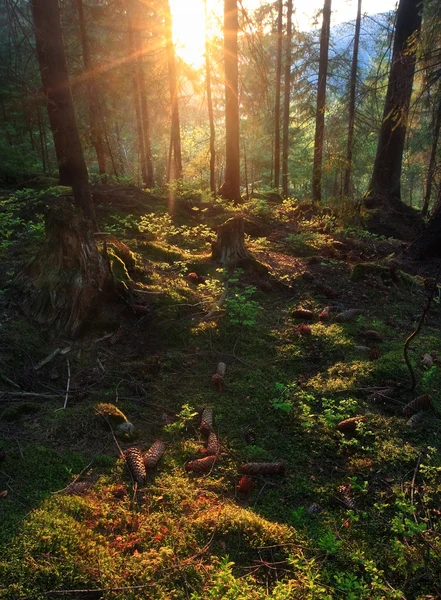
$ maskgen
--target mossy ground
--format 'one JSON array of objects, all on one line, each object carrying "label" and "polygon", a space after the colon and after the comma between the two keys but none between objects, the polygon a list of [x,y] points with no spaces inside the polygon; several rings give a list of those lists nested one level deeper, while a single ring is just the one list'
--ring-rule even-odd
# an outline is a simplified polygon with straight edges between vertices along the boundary
[{"label": "mossy ground", "polygon": [[[255,223],[264,218],[266,229],[247,241],[256,257],[271,267],[272,278],[251,272],[236,273],[230,280],[226,302],[216,311],[215,302],[222,294],[225,276],[209,259],[209,232],[235,209],[221,204],[178,202],[171,220],[161,205],[146,206],[147,220],[98,207],[101,224],[129,246],[134,255],[138,297],[151,311],[142,317],[112,297],[79,341],[53,340],[22,320],[11,302],[2,301],[5,318],[0,330],[1,367],[0,433],[6,458],[0,465],[1,516],[0,597],[5,599],[57,597],[54,591],[69,590],[69,598],[156,599],[325,599],[436,598],[441,592],[441,527],[439,523],[441,482],[440,309],[437,297],[422,332],[411,345],[411,357],[419,383],[415,394],[409,393],[410,377],[403,359],[403,342],[417,324],[427,296],[420,281],[404,286],[369,273],[355,282],[350,276],[356,262],[380,260],[397,250],[397,244],[365,235],[362,230],[345,230],[328,214],[311,214],[310,207],[292,202],[271,206],[261,201],[250,205]],[[135,490],[112,435],[93,408],[100,402],[116,404],[136,428],[131,438],[117,437],[118,446],[147,448],[157,437],[167,441],[167,452],[156,470],[148,474],[146,485]],[[222,443],[222,456],[210,473],[199,476],[185,473],[185,462],[197,457],[204,440],[193,413],[208,405],[214,407],[215,428]],[[318,312],[333,302],[341,309],[362,308],[363,314],[346,323],[314,321],[302,329],[291,311],[299,306]],[[257,476],[250,495],[237,491],[240,465],[246,461],[282,461],[286,464],[286,476]],[[433,409],[419,427],[408,427],[401,411],[407,402],[423,392],[432,395]],[[355,414],[367,417],[352,438],[336,431],[336,423]],[[376,387],[395,388],[394,400],[377,405],[368,399]],[[211,380],[219,360],[227,364],[224,390],[220,394]],[[56,347],[71,349],[38,370],[33,368]],[[190,271],[206,276],[206,283],[196,286],[186,279]],[[71,374],[71,388],[66,409],[62,410],[67,381],[67,357]],[[366,341],[365,332],[374,329],[383,337],[381,342]],[[419,364],[426,352],[436,360],[430,370]],[[108,335],[123,327],[122,339],[111,345]],[[22,399],[17,392],[36,394]],[[245,433],[253,429],[252,444]]]}]

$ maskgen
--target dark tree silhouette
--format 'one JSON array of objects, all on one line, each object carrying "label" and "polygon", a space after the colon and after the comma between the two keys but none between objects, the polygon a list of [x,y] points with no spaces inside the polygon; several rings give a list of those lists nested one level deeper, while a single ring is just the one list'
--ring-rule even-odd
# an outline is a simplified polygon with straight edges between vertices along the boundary
[{"label": "dark tree silhouette", "polygon": [[397,12],[392,58],[386,95],[382,124],[380,132],[370,188],[365,198],[365,204],[367,208],[375,208],[380,207],[397,211],[403,212],[407,209],[401,200],[401,190],[400,186],[402,166],[402,160],[405,141],[407,122],[415,68],[417,40],[422,18],[421,14],[423,6],[423,0],[400,0]]},{"label": "dark tree silhouette", "polygon": [[226,140],[226,156],[225,179],[220,191],[222,196],[237,203],[241,202],[240,187],[240,156],[239,133],[238,74],[238,46],[237,42],[238,28],[238,17],[237,0],[224,0],[224,53],[225,75],[225,118]]},{"label": "dark tree silhouette", "polygon": [[436,166],[436,160],[439,137],[441,129],[441,85],[438,94],[438,103],[436,112],[434,118],[433,138],[429,163],[426,181],[424,200],[422,210],[421,212],[422,216],[426,216],[428,211]]},{"label": "dark tree silhouette", "polygon": [[290,106],[291,76],[291,64],[292,42],[292,16],[293,4],[292,0],[288,0],[287,9],[286,45],[285,52],[285,64],[284,87],[283,124],[282,157],[282,190],[283,196],[288,197],[288,165],[289,143],[289,128]]},{"label": "dark tree silhouette", "polygon": [[278,0],[277,36],[276,76],[275,85],[275,102],[274,117],[275,121],[274,138],[274,187],[278,190],[280,182],[280,101],[281,85],[282,63],[282,42],[283,38],[282,34],[283,16],[283,0]]},{"label": "dark tree silhouette", "polygon": [[324,132],[326,101],[326,87],[328,64],[328,55],[330,31],[331,9],[331,0],[324,0],[323,17],[320,41],[320,49],[317,100],[316,119],[314,150],[314,155],[312,181],[312,199],[316,204],[321,202],[322,157],[323,153]]},{"label": "dark tree silhouette", "polygon": [[207,104],[209,122],[210,132],[210,139],[209,143],[210,153],[210,189],[213,195],[216,193],[215,171],[215,161],[216,157],[215,146],[215,130],[212,99],[211,86],[211,71],[210,50],[210,46],[208,36],[208,29],[207,0],[204,0],[205,18],[205,55],[206,77],[206,82]]}]

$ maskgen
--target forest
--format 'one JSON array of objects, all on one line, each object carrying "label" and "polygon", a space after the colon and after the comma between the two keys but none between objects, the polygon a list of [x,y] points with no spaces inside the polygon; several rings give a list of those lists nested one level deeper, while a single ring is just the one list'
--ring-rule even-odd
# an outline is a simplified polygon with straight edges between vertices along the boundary
[{"label": "forest", "polygon": [[441,598],[441,15],[440,0],[5,0],[0,2],[0,599],[221,600],[435,600]]}]

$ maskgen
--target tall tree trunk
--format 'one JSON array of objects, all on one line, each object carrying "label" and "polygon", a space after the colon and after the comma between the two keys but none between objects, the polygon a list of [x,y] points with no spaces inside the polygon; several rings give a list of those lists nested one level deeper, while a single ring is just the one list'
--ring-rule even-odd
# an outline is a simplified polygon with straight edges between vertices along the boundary
[{"label": "tall tree trunk", "polygon": [[47,102],[47,108],[57,156],[61,185],[72,185],[76,204],[81,207],[84,214],[94,222],[95,217],[88,179],[88,175],[76,121],[69,79],[63,38],[62,33],[58,0],[31,0],[31,5],[34,24],[37,52],[44,92]]},{"label": "tall tree trunk", "polygon": [[140,102],[142,125],[144,140],[144,147],[146,167],[147,172],[145,181],[147,188],[152,188],[154,185],[154,169],[151,144],[150,125],[150,120],[147,99],[147,89],[145,77],[144,67],[142,59],[142,42],[139,28],[137,28],[134,33],[135,40],[136,62],[136,71],[140,95]]},{"label": "tall tree trunk", "polygon": [[438,105],[436,115],[434,121],[435,121],[432,145],[427,175],[423,206],[421,211],[422,216],[426,216],[428,211],[430,200],[434,175],[436,166],[436,158],[439,136],[441,128],[441,88],[440,86]]},{"label": "tall tree trunk", "polygon": [[138,144],[138,149],[139,161],[141,168],[141,176],[144,183],[147,181],[148,177],[147,163],[146,158],[144,142],[144,134],[142,124],[142,120],[139,83],[136,52],[134,38],[134,18],[132,6],[129,6],[128,17],[128,43],[129,55],[131,63],[132,84],[133,90],[133,97],[135,108],[136,121]]},{"label": "tall tree trunk", "polygon": [[379,137],[370,188],[364,202],[367,208],[381,207],[394,209],[403,212],[404,206],[401,200],[401,190],[400,185],[403,154],[416,59],[416,38],[421,25],[422,0],[400,0],[397,12],[392,59],[386,96],[382,124]]},{"label": "tall tree trunk", "polygon": [[40,112],[38,102],[36,104],[36,109],[37,119],[39,134],[40,148],[42,163],[43,173],[46,173],[47,169],[46,160],[45,149],[45,145],[43,133],[43,129],[42,125]]},{"label": "tall tree trunk", "polygon": [[226,156],[225,179],[220,191],[223,197],[236,203],[241,203],[240,188],[240,155],[239,132],[238,73],[238,44],[237,40],[238,30],[238,17],[237,0],[224,0],[224,54],[225,76],[225,119],[226,141]]},{"label": "tall tree trunk", "polygon": [[292,18],[293,4],[292,0],[288,0],[287,9],[286,45],[285,52],[285,65],[284,88],[283,123],[282,158],[282,192],[284,197],[288,197],[288,165],[289,143],[290,100],[291,80],[291,65],[292,43]]},{"label": "tall tree trunk", "polygon": [[23,289],[23,309],[41,325],[64,335],[73,336],[77,335],[90,315],[92,308],[97,304],[103,289],[111,278],[108,260],[98,252],[94,239],[95,221],[87,171],[75,118],[62,33],[58,0],[31,0],[38,59],[47,102],[50,121],[54,136],[58,136],[57,157],[59,164],[72,183],[73,191],[73,202],[67,197],[46,198],[47,208],[45,223],[46,236],[44,245],[34,260],[16,277]]},{"label": "tall tree trunk", "polygon": [[362,0],[358,0],[358,4],[354,40],[354,45],[352,61],[350,83],[349,87],[348,126],[346,164],[344,178],[344,187],[343,191],[344,195],[348,197],[350,193],[352,166],[353,138],[354,134],[355,114],[356,84],[358,61],[359,42],[361,22],[361,14]]},{"label": "tall tree trunk", "polygon": [[169,0],[165,0],[165,23],[166,45],[168,68],[171,109],[170,153],[169,158],[168,180],[173,179],[178,179],[182,177],[182,163],[181,148],[180,125],[178,98],[178,84],[176,70],[175,48],[174,47],[172,33],[172,19]]},{"label": "tall tree trunk", "polygon": [[274,136],[274,188],[278,189],[280,180],[280,102],[281,84],[282,62],[282,45],[283,37],[282,33],[283,19],[283,0],[278,0],[277,38],[276,69],[275,94],[275,102],[274,117],[275,121]]},{"label": "tall tree trunk", "polygon": [[209,151],[210,149],[210,189],[213,195],[216,193],[215,170],[215,162],[216,158],[215,149],[215,130],[212,99],[211,86],[211,72],[210,49],[208,31],[207,0],[204,0],[205,18],[205,55],[206,77],[207,106],[208,112],[210,132]]},{"label": "tall tree trunk", "polygon": [[98,102],[99,103],[95,76],[91,56],[89,39],[87,33],[84,15],[83,0],[76,0],[80,29],[83,59],[86,75],[87,94],[89,111],[89,122],[92,145],[94,146],[97,157],[99,172],[103,176],[106,172],[106,160],[101,118]]},{"label": "tall tree trunk", "polygon": [[323,17],[320,41],[320,51],[318,81],[316,118],[314,149],[314,156],[312,182],[312,199],[314,203],[321,203],[322,166],[322,162],[324,138],[324,132],[326,101],[326,85],[328,65],[328,55],[330,31],[331,9],[331,0],[324,0]]},{"label": "tall tree trunk", "polygon": [[436,206],[425,228],[408,249],[408,254],[420,258],[441,258],[441,186],[440,188],[436,205]]}]

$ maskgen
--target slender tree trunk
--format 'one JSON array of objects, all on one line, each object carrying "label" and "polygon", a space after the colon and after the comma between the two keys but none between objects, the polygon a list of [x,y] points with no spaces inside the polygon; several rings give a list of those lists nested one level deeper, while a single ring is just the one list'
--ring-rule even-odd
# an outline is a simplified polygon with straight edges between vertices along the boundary
[{"label": "slender tree trunk", "polygon": [[147,175],[145,181],[147,187],[151,189],[154,185],[154,169],[151,144],[150,125],[150,120],[147,99],[147,88],[145,78],[144,66],[142,59],[142,42],[139,27],[134,31],[136,58],[136,72],[140,94],[140,102],[142,125],[144,140],[144,149]]},{"label": "slender tree trunk", "polygon": [[225,76],[225,118],[226,140],[226,156],[225,179],[220,191],[222,196],[237,203],[241,203],[240,188],[240,158],[239,125],[238,78],[238,45],[237,41],[238,29],[238,17],[237,0],[224,0],[224,54]]},{"label": "slender tree trunk", "polygon": [[328,65],[328,57],[330,30],[331,10],[331,0],[324,0],[323,17],[320,41],[320,50],[317,99],[316,120],[314,151],[313,173],[312,178],[312,199],[314,203],[321,203],[322,168],[322,162],[324,138],[325,113],[326,105],[326,85]]},{"label": "slender tree trunk", "polygon": [[441,128],[441,89],[440,87],[438,105],[435,120],[434,132],[428,169],[425,188],[424,201],[421,214],[425,217],[427,215],[430,201],[433,181],[436,165],[436,158],[439,136]]},{"label": "slender tree trunk", "polygon": [[284,197],[288,197],[288,166],[289,144],[290,99],[291,81],[291,65],[292,43],[292,18],[293,4],[292,0],[288,0],[287,9],[287,20],[286,37],[285,60],[284,93],[283,118],[282,162],[282,192]]},{"label": "slender tree trunk", "polygon": [[139,80],[137,70],[137,59],[134,38],[134,17],[131,5],[128,15],[128,43],[129,55],[131,63],[131,69],[133,93],[133,97],[135,108],[136,121],[138,144],[138,149],[139,161],[141,169],[141,175],[143,183],[147,182],[148,174],[144,142],[144,134],[142,124],[142,119],[140,97]]},{"label": "slender tree trunk", "polygon": [[96,152],[99,169],[99,173],[103,176],[106,172],[106,159],[101,120],[95,75],[91,58],[90,44],[86,29],[83,4],[83,0],[76,0],[80,29],[80,34],[82,47],[83,59],[86,75],[87,94],[89,111],[89,119],[91,140]]},{"label": "slender tree trunk", "polygon": [[215,168],[216,155],[215,152],[215,130],[212,99],[211,86],[211,70],[210,51],[210,47],[207,28],[208,24],[207,7],[207,0],[204,0],[205,16],[205,54],[206,76],[206,81],[207,103],[209,121],[210,133],[209,150],[210,148],[210,189],[213,195],[216,195]]},{"label": "slender tree trunk", "polygon": [[181,148],[180,125],[178,98],[178,84],[176,70],[176,65],[175,52],[172,34],[172,19],[169,0],[165,0],[165,22],[166,44],[168,67],[169,82],[171,109],[170,153],[168,180],[173,179],[178,179],[182,177],[182,163]]},{"label": "slender tree trunk", "polygon": [[421,25],[422,0],[400,0],[397,12],[392,59],[386,96],[382,124],[380,132],[370,188],[365,200],[366,208],[384,207],[402,211],[404,206],[401,200],[401,190],[400,185],[403,154],[416,59],[416,38]]},{"label": "slender tree trunk", "polygon": [[350,193],[352,166],[353,138],[354,134],[355,114],[356,84],[358,61],[359,42],[361,22],[361,14],[362,0],[358,0],[358,4],[356,22],[355,28],[354,45],[351,70],[350,84],[349,88],[348,125],[346,164],[344,179],[344,195],[348,197]]},{"label": "slender tree trunk", "polygon": [[435,208],[425,228],[408,249],[408,254],[420,258],[441,258],[441,186],[440,188]]},{"label": "slender tree trunk", "polygon": [[276,71],[275,94],[275,102],[274,117],[275,121],[274,138],[274,188],[278,189],[280,180],[280,103],[281,85],[282,63],[282,46],[283,37],[282,33],[283,19],[283,0],[278,0],[277,38]]},{"label": "slender tree trunk", "polygon": [[53,135],[60,175],[60,185],[72,185],[76,203],[90,220],[95,222],[95,217],[88,179],[88,175],[76,121],[70,85],[62,32],[58,0],[31,0],[31,5],[35,31],[37,53],[50,123]]}]

